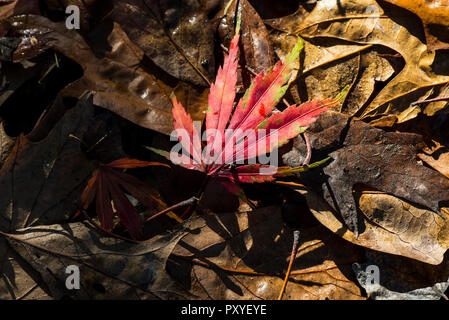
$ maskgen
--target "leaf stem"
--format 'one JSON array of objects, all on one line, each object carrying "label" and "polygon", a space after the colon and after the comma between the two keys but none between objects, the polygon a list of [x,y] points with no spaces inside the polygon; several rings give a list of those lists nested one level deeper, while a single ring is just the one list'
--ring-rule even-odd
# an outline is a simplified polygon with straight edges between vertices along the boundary
[{"label": "leaf stem", "polygon": [[281,300],[285,291],[286,286],[290,275],[291,274],[291,270],[299,243],[300,234],[299,230],[295,230],[293,233],[293,243],[291,255],[289,265],[284,280],[278,299],[279,300]]},{"label": "leaf stem", "polygon": [[186,200],[182,201],[163,210],[151,216],[144,221],[144,223],[146,223],[152,220],[161,215],[180,207],[187,206],[191,206],[195,204],[199,201],[199,198],[198,198],[194,196]]}]

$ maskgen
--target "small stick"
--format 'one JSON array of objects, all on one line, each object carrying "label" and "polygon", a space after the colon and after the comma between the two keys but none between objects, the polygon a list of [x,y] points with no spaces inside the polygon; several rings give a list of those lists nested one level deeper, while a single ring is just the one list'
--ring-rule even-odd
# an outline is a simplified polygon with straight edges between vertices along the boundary
[{"label": "small stick", "polygon": [[144,223],[146,223],[163,214],[173,210],[180,207],[187,206],[191,206],[197,203],[199,200],[198,198],[194,196],[189,199],[182,201],[159,212],[153,215],[145,220]]},{"label": "small stick", "polygon": [[300,234],[299,230],[295,230],[293,234],[294,238],[293,243],[291,255],[289,265],[287,270],[281,291],[279,295],[278,300],[281,300],[283,296],[286,287],[291,271],[291,270],[296,253],[298,246],[299,242]]},{"label": "small stick", "polygon": [[195,198],[196,198],[196,201],[189,204],[185,211],[180,215],[180,219],[181,217],[182,219],[188,215],[195,210],[197,205],[202,198],[205,190],[209,181],[211,176],[209,175],[207,175],[203,181],[201,186],[198,191],[196,197],[193,197],[190,199]]},{"label": "small stick", "polygon": [[436,97],[438,98],[428,99],[429,100],[416,101],[412,103],[411,102],[411,106],[433,102],[444,101],[449,100],[449,97]]}]

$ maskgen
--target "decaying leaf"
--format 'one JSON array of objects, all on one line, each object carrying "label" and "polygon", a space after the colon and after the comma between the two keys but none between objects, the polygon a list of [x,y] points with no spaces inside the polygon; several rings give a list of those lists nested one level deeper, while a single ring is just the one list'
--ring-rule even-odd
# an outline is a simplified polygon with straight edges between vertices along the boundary
[{"label": "decaying leaf", "polygon": [[449,240],[447,236],[448,228],[447,220],[449,216],[443,209],[443,217],[436,216],[434,212],[417,207],[405,201],[384,193],[369,192],[358,196],[357,202],[364,225],[364,231],[357,237],[336,217],[332,208],[321,199],[315,192],[310,191],[305,193],[308,205],[314,216],[329,229],[343,238],[355,244],[379,251],[406,257],[436,265],[441,263],[449,246]]},{"label": "decaying leaf", "polygon": [[52,47],[64,55],[80,64],[84,72],[84,76],[67,87],[61,92],[64,96],[78,98],[88,93],[92,93],[94,104],[105,108],[141,126],[167,134],[172,131],[172,116],[170,111],[171,105],[169,97],[172,88],[167,85],[140,65],[143,58],[143,52],[130,41],[118,25],[114,25],[113,31],[108,38],[110,48],[110,52],[106,52],[104,58],[97,58],[91,49],[79,34],[72,30],[67,30],[63,24],[54,23],[41,16],[22,16],[14,19],[14,27],[20,30],[34,28],[47,31],[43,39],[51,40]]},{"label": "decaying leaf", "polygon": [[[449,84],[449,53],[448,49],[449,5],[445,1],[371,0],[274,1],[230,0],[0,0],[0,127],[0,185],[0,299],[273,299],[278,297],[290,299],[447,299],[449,231],[449,191],[447,115]],[[293,138],[293,149],[284,155],[284,167],[253,162],[257,156],[266,156],[280,146],[287,151]],[[149,140],[153,150],[180,165],[169,171],[142,160],[158,156],[141,148]],[[68,30],[63,20],[67,5],[77,5],[81,11],[81,30]],[[66,285],[68,265],[80,267],[81,289],[69,291]],[[36,123],[31,114],[46,109],[30,134],[19,136],[24,122]],[[34,82],[32,94],[48,86],[51,94],[18,97]],[[174,146],[167,137],[175,128],[181,151],[164,152]],[[380,282],[368,282],[368,269],[373,266],[380,268]],[[176,225],[164,220],[141,224],[163,214],[175,219]],[[301,236],[298,252],[293,244],[293,231]],[[96,209],[99,224],[89,218],[90,209]],[[216,61],[224,57],[223,65],[216,69]],[[55,71],[65,75],[53,81]],[[72,98],[79,102],[70,110]],[[156,191],[144,182],[159,186]],[[205,120],[200,126],[193,120]]]},{"label": "decaying leaf", "polygon": [[428,51],[426,46],[416,30],[416,17],[406,15],[396,12],[393,7],[386,11],[375,0],[364,0],[360,1],[348,0],[340,1],[319,1],[311,13],[304,18],[299,26],[295,26],[295,30],[289,30],[289,32],[298,34],[306,38],[327,37],[340,39],[367,45],[373,44],[386,46],[398,52],[405,59],[405,68],[385,86],[363,112],[362,117],[370,117],[386,115],[397,115],[399,123],[413,118],[422,111],[427,115],[433,115],[440,110],[441,105],[429,104],[422,110],[417,106],[409,106],[413,102],[428,97],[432,92],[433,87],[443,85],[449,81],[449,70],[442,57],[444,53],[438,54]]},{"label": "decaying leaf", "polygon": [[[166,260],[181,237],[186,233],[182,230],[163,236],[159,236],[147,241],[138,244],[103,236],[96,229],[81,223],[54,225],[24,229],[18,234],[2,234],[7,240],[14,252],[27,261],[33,270],[40,276],[38,286],[44,288],[52,298],[57,299],[68,297],[79,299],[150,299],[175,298],[192,298],[186,293],[182,294],[182,290],[175,291],[173,282],[168,276],[164,276]],[[79,290],[68,290],[65,284],[67,276],[66,269],[70,265],[76,265],[79,269],[81,276]]]},{"label": "decaying leaf", "polygon": [[113,0],[114,6],[111,15],[114,20],[120,24],[132,41],[136,44],[162,69],[177,78],[198,85],[207,87],[210,83],[211,76],[214,72],[215,65],[213,51],[213,31],[198,0],[176,1],[144,0]]},{"label": "decaying leaf", "polygon": [[[35,224],[41,225],[62,222],[76,211],[78,199],[82,191],[82,186],[88,179],[95,167],[94,161],[87,159],[85,155],[80,148],[79,142],[70,137],[71,134],[81,136],[89,123],[89,119],[93,116],[93,106],[82,102],[71,110],[67,112],[45,139],[39,142],[31,142],[23,135],[15,139],[16,143],[0,171],[0,206],[1,210],[0,219],[0,232],[12,232],[20,228]],[[2,298],[15,299],[26,298],[37,298],[48,299],[49,297],[37,283],[37,274],[30,272],[26,267],[27,263],[15,254],[2,238],[0,242],[0,294]]]},{"label": "decaying leaf", "polygon": [[0,241],[0,300],[23,300],[27,299],[42,300],[49,300],[53,298],[47,294],[43,288],[36,283],[38,277],[37,273],[30,272],[29,268],[26,268],[26,263],[8,244],[6,240],[2,238]]},{"label": "decaying leaf", "polygon": [[3,0],[0,4],[0,19],[8,18],[14,15],[29,14],[39,14],[39,0]]},{"label": "decaying leaf", "polygon": [[5,133],[2,122],[1,124],[0,122],[0,168],[2,167],[6,159],[12,150],[15,142],[15,138],[11,137],[10,137]]},{"label": "decaying leaf", "polygon": [[[354,43],[337,39],[328,38],[324,39],[312,36],[304,38],[305,43],[304,48],[304,57],[302,63],[302,73],[307,73],[314,69],[324,66],[329,63],[335,62],[342,59],[372,47],[372,44],[364,44]],[[281,58],[286,56],[293,46],[295,41],[295,37],[292,31],[299,29],[300,22],[308,15],[303,13],[300,5],[298,12],[301,11],[300,16],[296,13],[288,16],[269,20],[264,20],[266,24],[273,28],[270,32],[270,38],[273,43],[276,54]]]},{"label": "decaying leaf", "polygon": [[[353,115],[359,112],[374,92],[374,86],[376,82],[386,82],[393,74],[393,68],[387,60],[379,55],[379,50],[370,44],[361,44],[349,42],[340,39],[316,37],[312,34],[305,39],[304,54],[302,61],[301,75],[289,90],[297,103],[306,99],[322,99],[339,93],[348,83],[352,83],[351,88],[344,102],[338,110],[348,114]],[[294,37],[290,32],[297,29],[302,21],[308,14],[301,5],[297,12],[288,16],[264,21],[274,29],[270,33],[277,55],[283,57],[292,45]]]},{"label": "decaying leaf", "polygon": [[[272,66],[274,61],[274,56],[268,32],[262,20],[259,15],[252,6],[248,0],[237,1],[239,5],[238,12],[241,17],[241,40],[242,50],[245,66],[251,69],[256,74],[266,70]],[[225,17],[221,19],[218,29],[222,39],[227,43],[231,41],[235,32],[234,27],[234,21],[236,21],[237,0],[232,2],[226,13]],[[222,16],[224,12],[219,12],[218,15]]]},{"label": "decaying leaf", "polygon": [[422,20],[426,36],[426,43],[429,50],[445,49],[449,49],[449,39],[447,36],[447,29],[449,26],[449,3],[444,0],[435,0],[431,1],[423,0],[383,0],[385,1],[401,7],[414,13]]},{"label": "decaying leaf", "polygon": [[418,154],[418,157],[433,168],[448,178],[449,178],[449,152],[448,148],[442,145],[435,141],[435,146],[428,148],[423,149],[424,152]]},{"label": "decaying leaf", "polygon": [[[417,156],[420,145],[424,145],[422,136],[416,134],[387,132],[370,126],[359,120],[354,120],[336,112],[330,112],[319,118],[309,129],[311,145],[314,150],[314,156],[321,157],[328,155],[333,159],[321,172],[317,171],[301,174],[300,179],[308,185],[313,186],[322,193],[328,204],[340,213],[349,229],[356,233],[359,231],[357,209],[352,191],[357,185],[365,185],[425,207],[435,212],[435,218],[440,211],[440,207],[444,202],[449,200],[449,180],[439,173],[418,163]],[[294,149],[283,158],[288,165],[294,166],[303,161],[300,156],[307,146],[298,138]]]},{"label": "decaying leaf", "polygon": [[[202,299],[276,299],[283,280],[283,274],[287,265],[286,259],[290,255],[292,230],[283,225],[279,207],[265,207],[252,212],[237,214],[228,213],[217,215],[210,215],[185,222],[184,226],[191,230],[176,246],[167,265],[168,271],[186,290]],[[357,249],[318,226],[318,227],[301,229],[301,245],[296,256],[294,267],[285,295],[286,299],[364,299],[359,289],[348,276],[351,262],[361,258]]]},{"label": "decaying leaf", "polygon": [[0,230],[7,232],[35,224],[41,225],[62,222],[75,212],[77,208],[77,202],[84,185],[95,168],[95,161],[89,160],[81,150],[79,141],[70,136],[82,136],[94,111],[93,106],[81,101],[77,106],[67,112],[45,139],[39,142],[31,142],[23,135],[18,137],[13,150],[0,171],[0,191],[2,195],[0,199]]}]

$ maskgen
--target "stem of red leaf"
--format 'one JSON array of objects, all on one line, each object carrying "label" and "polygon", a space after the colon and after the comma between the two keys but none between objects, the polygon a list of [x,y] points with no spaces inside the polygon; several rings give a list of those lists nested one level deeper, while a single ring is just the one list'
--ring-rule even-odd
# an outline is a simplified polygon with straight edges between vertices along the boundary
[{"label": "stem of red leaf", "polygon": [[196,197],[192,197],[188,199],[180,202],[165,209],[153,215],[145,220],[144,223],[146,223],[152,220],[161,215],[178,208],[189,205],[190,206],[191,206],[197,203],[200,200]]}]

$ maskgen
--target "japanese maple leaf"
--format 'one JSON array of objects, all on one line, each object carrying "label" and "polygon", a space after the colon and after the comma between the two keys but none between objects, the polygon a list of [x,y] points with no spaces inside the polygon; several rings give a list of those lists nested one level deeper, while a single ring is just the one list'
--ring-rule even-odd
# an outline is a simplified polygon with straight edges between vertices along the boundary
[{"label": "japanese maple leaf", "polygon": [[[338,102],[340,98],[307,102],[300,105],[291,105],[282,112],[273,113],[275,107],[286,92],[296,61],[303,46],[303,42],[300,38],[293,49],[284,60],[278,62],[266,72],[259,73],[254,79],[244,95],[234,108],[234,103],[236,92],[239,36],[237,33],[231,42],[228,55],[225,55],[223,66],[219,68],[215,82],[211,85],[208,100],[208,108],[206,114],[206,147],[202,148],[200,135],[191,118],[179,101],[172,95],[174,126],[175,132],[184,152],[180,154],[173,151],[169,154],[165,152],[151,148],[150,149],[168,158],[173,162],[188,169],[201,171],[213,176],[221,176],[247,183],[272,181],[278,176],[285,176],[305,169],[303,168],[277,167],[272,165],[252,164],[239,166],[231,170],[229,165],[252,159],[271,152],[306,130],[307,126],[313,123],[319,115]],[[253,129],[254,134],[246,134]]]},{"label": "japanese maple leaf", "polygon": [[126,158],[123,158],[110,163],[100,165],[88,183],[81,196],[80,201],[83,209],[87,209],[95,198],[96,201],[96,211],[101,227],[108,231],[112,230],[113,226],[114,208],[120,220],[120,221],[127,229],[132,238],[137,239],[142,239],[142,220],[137,210],[132,204],[126,195],[125,192],[132,196],[149,209],[154,204],[152,197],[152,190],[148,185],[131,175],[124,173],[121,169],[144,167],[155,165],[169,166],[161,163],[144,161]]}]

